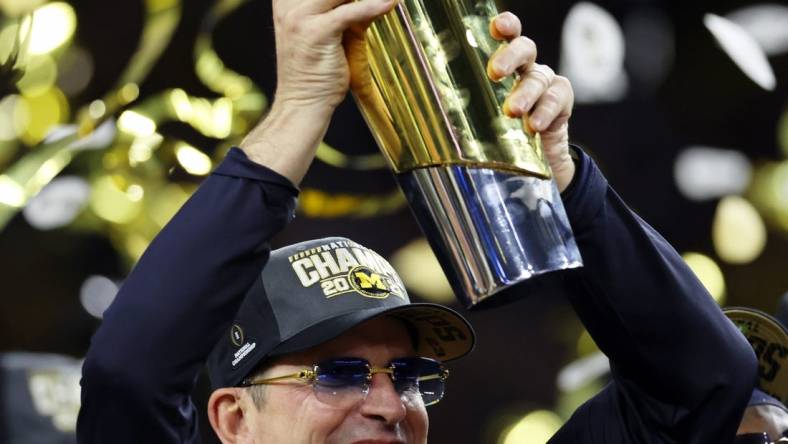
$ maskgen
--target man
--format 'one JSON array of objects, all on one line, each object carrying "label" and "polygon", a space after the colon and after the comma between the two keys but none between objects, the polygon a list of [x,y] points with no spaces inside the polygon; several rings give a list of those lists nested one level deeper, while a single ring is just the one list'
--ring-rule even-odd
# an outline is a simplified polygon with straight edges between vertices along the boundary
[{"label": "man", "polygon": [[238,312],[228,334],[219,341],[209,360],[208,367],[215,390],[208,401],[209,418],[214,429],[225,442],[314,442],[348,443],[374,439],[383,442],[423,442],[427,425],[425,405],[441,401],[448,372],[440,362],[462,357],[473,348],[474,334],[466,320],[447,308],[432,304],[409,304],[404,286],[391,266],[376,253],[345,238],[328,238],[294,245],[275,251]]},{"label": "man", "polygon": [[785,365],[788,360],[788,332],[783,321],[759,310],[743,307],[728,307],[722,311],[739,329],[752,346],[758,361],[758,376],[756,385],[737,431],[737,443],[767,444],[771,442],[788,442],[788,410],[784,403],[788,396],[788,372]]},{"label": "man", "polygon": [[[363,28],[393,8],[396,0],[273,0],[279,83],[269,115],[211,176],[155,240],[125,284],[95,337],[83,369],[83,404],[77,431],[82,442],[197,442],[196,413],[188,395],[207,356],[214,390],[207,407],[212,427],[224,443],[426,443],[429,427],[425,406],[440,400],[447,372],[433,357],[446,360],[462,356],[474,343],[471,331],[457,314],[434,306],[409,307],[397,276],[380,257],[349,241],[335,238],[288,247],[269,256],[268,240],[292,218],[297,185],[305,174],[336,106],[345,97],[350,83],[349,63],[364,63]],[[560,443],[731,443],[754,382],[755,365],[752,351],[669,244],[628,209],[608,185],[589,157],[568,147],[568,123],[573,104],[572,86],[548,67],[536,63],[536,45],[521,35],[521,22],[506,12],[490,24],[493,37],[509,42],[490,60],[488,73],[493,80],[519,72],[521,79],[503,107],[510,116],[524,117],[541,134],[546,153],[565,202],[586,265],[580,278],[571,281],[570,301],[602,349],[613,361],[615,382],[581,408],[551,442]]]},{"label": "man", "polygon": [[754,389],[737,432],[736,444],[769,444],[773,442],[788,442],[788,408],[778,400],[758,389]]}]

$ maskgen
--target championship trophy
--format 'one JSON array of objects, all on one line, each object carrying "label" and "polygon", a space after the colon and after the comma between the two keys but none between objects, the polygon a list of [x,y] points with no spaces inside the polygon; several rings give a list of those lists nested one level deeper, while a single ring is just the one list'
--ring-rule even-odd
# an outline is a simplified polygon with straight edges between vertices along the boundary
[{"label": "championship trophy", "polygon": [[351,62],[351,80],[356,100],[378,144],[388,161],[416,217],[458,298],[469,309],[504,299],[490,297],[518,284],[543,280],[542,275],[556,271],[582,267],[582,262],[560,196],[542,150],[540,136],[523,127],[523,119],[506,117],[501,107],[516,79],[512,77],[494,83],[486,76],[487,61],[501,43],[493,39],[489,33],[490,22],[499,12],[494,0],[401,0],[395,10],[374,22],[366,33],[368,65]]}]

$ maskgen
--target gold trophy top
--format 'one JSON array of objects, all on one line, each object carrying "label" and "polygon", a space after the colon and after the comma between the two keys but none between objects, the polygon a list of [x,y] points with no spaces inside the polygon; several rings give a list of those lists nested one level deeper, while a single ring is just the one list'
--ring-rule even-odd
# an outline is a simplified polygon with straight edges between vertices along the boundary
[{"label": "gold trophy top", "polygon": [[543,154],[539,136],[524,128],[523,120],[506,116],[502,110],[504,100],[516,81],[512,76],[496,83],[488,78],[486,66],[489,58],[501,43],[493,39],[489,32],[490,21],[499,14],[494,0],[402,0],[395,10],[374,22],[367,32],[368,66],[352,66],[351,80],[356,99],[378,143],[396,173],[400,173],[423,167],[458,165],[505,170],[550,179],[551,173]]}]

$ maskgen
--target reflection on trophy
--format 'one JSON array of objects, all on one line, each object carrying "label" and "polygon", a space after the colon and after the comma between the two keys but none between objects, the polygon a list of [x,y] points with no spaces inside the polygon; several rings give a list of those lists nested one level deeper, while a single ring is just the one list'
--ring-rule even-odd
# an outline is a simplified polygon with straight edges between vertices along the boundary
[{"label": "reflection on trophy", "polygon": [[486,62],[500,44],[489,35],[489,23],[499,12],[493,0],[403,0],[394,11],[374,23],[367,32],[369,66],[354,67],[352,78],[356,99],[380,147],[389,161],[419,223],[426,235],[460,301],[469,308],[486,301],[494,294],[545,273],[582,266],[581,258],[573,237],[560,197],[543,154],[539,135],[523,127],[522,120],[505,116],[500,108],[516,79],[510,78],[497,82],[489,80],[486,73]]}]

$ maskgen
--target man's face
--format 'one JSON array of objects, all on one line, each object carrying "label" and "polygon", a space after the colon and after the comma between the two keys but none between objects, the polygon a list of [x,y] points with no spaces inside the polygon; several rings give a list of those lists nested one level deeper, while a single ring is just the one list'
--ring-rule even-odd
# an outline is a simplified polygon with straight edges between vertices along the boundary
[{"label": "man's face", "polygon": [[[269,385],[265,387],[265,399],[261,409],[247,409],[244,420],[248,422],[251,442],[265,443],[386,444],[402,443],[413,444],[423,444],[427,442],[428,418],[424,404],[404,401],[396,391],[388,374],[375,374],[368,394],[364,400],[349,408],[339,408],[327,404],[317,399],[310,385],[295,383]],[[380,318],[362,324],[335,339],[305,352],[289,355],[275,360],[263,377],[274,377],[294,373],[326,359],[338,357],[353,357],[366,359],[372,366],[383,367],[395,358],[416,356],[408,332],[400,322],[389,318]]]},{"label": "man's face", "polygon": [[782,437],[784,432],[788,430],[788,413],[777,407],[769,405],[760,405],[756,406],[751,406],[746,409],[741,423],[736,435],[767,432],[773,441],[776,441]]}]

